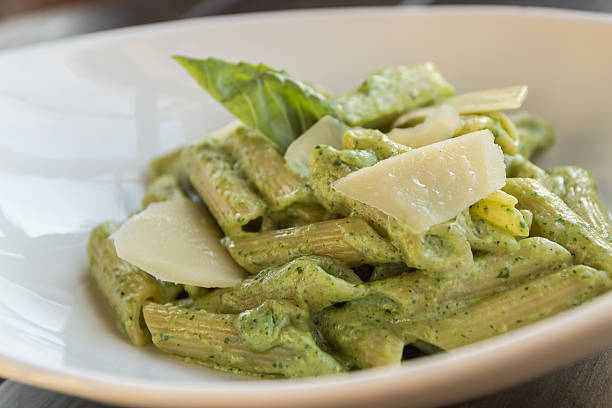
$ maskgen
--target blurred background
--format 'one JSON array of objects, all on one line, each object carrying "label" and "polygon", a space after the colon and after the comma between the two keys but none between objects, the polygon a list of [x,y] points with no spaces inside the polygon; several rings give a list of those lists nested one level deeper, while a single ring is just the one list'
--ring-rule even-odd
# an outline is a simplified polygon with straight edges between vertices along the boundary
[{"label": "blurred background", "polygon": [[376,1],[358,0],[0,0],[0,48],[6,48],[91,32],[120,27],[201,16],[296,8],[385,5],[486,4],[504,4],[567,8],[597,11],[612,12],[612,0],[511,0],[501,1],[411,0],[380,0]]}]

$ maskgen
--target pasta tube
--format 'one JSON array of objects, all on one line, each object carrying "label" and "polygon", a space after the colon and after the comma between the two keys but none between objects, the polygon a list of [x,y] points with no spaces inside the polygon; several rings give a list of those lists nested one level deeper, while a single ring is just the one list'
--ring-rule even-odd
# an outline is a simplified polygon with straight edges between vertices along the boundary
[{"label": "pasta tube", "polygon": [[153,343],[164,352],[225,371],[243,374],[292,377],[304,377],[333,374],[345,371],[339,363],[319,348],[309,332],[293,327],[291,320],[292,312],[276,302],[267,302],[257,308],[240,315],[210,313],[203,310],[191,310],[168,304],[164,305],[150,302],[144,306],[144,319],[152,334]]},{"label": "pasta tube", "polygon": [[152,174],[155,178],[159,177],[163,175],[168,175],[172,176],[177,177],[182,174],[183,170],[181,159],[182,152],[182,148],[174,151],[170,153],[160,156],[152,160],[149,164],[149,168]]},{"label": "pasta tube", "polygon": [[375,129],[350,129],[343,136],[343,149],[350,150],[363,150],[372,151],[378,160],[383,160],[391,157],[411,150],[410,148],[400,144],[390,139],[383,133]]},{"label": "pasta tube", "polygon": [[360,368],[399,364],[401,360],[405,342],[404,338],[390,330],[385,323],[397,311],[397,307],[392,300],[376,296],[372,296],[350,302],[340,307],[333,307],[325,310],[315,316],[313,320],[316,327],[330,344],[333,350],[341,355],[353,365]]},{"label": "pasta tube", "polygon": [[506,154],[504,155],[506,166],[506,173],[507,177],[539,178],[545,177],[546,173],[543,169],[539,167],[526,158],[519,154],[515,155],[510,155]]},{"label": "pasta tube", "polygon": [[210,305],[218,305],[216,310],[229,313],[237,313],[254,307],[268,299],[282,299],[291,300],[300,306],[314,312],[339,302],[343,302],[362,297],[367,295],[368,291],[359,278],[348,268],[337,261],[330,258],[314,257],[302,257],[280,267],[273,267],[265,269],[255,276],[230,289],[214,293],[209,296],[220,299],[213,304],[210,299],[205,301]]},{"label": "pasta tube", "polygon": [[158,301],[166,302],[175,298],[182,290],[182,286],[156,280],[153,277],[119,258],[116,253],[113,241],[108,237],[119,227],[112,223],[104,223],[95,228],[92,232],[87,247],[90,275],[114,310],[118,328],[127,335],[133,344],[139,346],[146,344],[150,341],[150,335],[143,321],[141,312],[144,302],[151,299]]},{"label": "pasta tube", "polygon": [[553,177],[560,177],[564,180],[563,187],[559,195],[570,208],[605,238],[612,243],[612,216],[600,199],[596,182],[593,178],[591,172],[583,168],[572,166],[564,166],[551,169],[546,172]]},{"label": "pasta tube", "polygon": [[[473,215],[471,211],[468,209],[461,212],[456,219],[456,223],[462,230],[473,251],[479,251],[487,253],[506,253],[514,251],[519,248],[519,244],[516,238],[508,231],[494,225],[477,215]],[[531,224],[530,213],[526,212],[524,216],[528,222],[529,228]]]},{"label": "pasta tube", "polygon": [[487,114],[477,115],[465,115],[461,117],[462,124],[455,133],[456,136],[487,129],[493,133],[496,142],[502,149],[507,154],[513,155],[518,153],[519,143],[519,138],[516,128],[510,119],[502,112],[491,112]]},{"label": "pasta tube", "polygon": [[554,143],[556,139],[556,133],[554,128],[550,122],[539,116],[526,112],[520,112],[509,115],[509,117],[516,127],[519,141],[519,154],[528,159],[538,150],[548,147]]},{"label": "pasta tube", "polygon": [[147,207],[150,204],[156,202],[160,202],[179,197],[184,197],[184,195],[180,188],[176,178],[173,176],[165,174],[154,179],[149,185],[141,202],[143,209]]},{"label": "pasta tube", "polygon": [[401,261],[400,256],[396,249],[381,237],[362,219],[354,217],[331,220],[286,229],[262,232],[240,237],[226,237],[222,241],[232,256],[243,268],[252,273],[257,272],[269,266],[281,265],[301,256],[310,255],[330,256],[340,260],[350,265],[373,264],[381,264]]},{"label": "pasta tube", "polygon": [[570,251],[574,257],[575,261],[612,274],[612,247],[609,242],[598,233],[592,226],[587,223],[568,207],[563,200],[542,186],[537,180],[526,178],[508,179],[503,190],[517,198],[520,207],[530,210],[533,214],[533,220],[532,233],[549,239],[562,245]]},{"label": "pasta tube", "polygon": [[313,201],[312,193],[303,181],[285,167],[283,156],[267,140],[248,129],[243,127],[236,130],[228,139],[229,145],[232,155],[269,204],[271,209],[275,211],[282,210],[295,203],[307,203]]},{"label": "pasta tube", "polygon": [[258,225],[266,211],[266,205],[239,172],[232,167],[231,158],[222,152],[206,146],[192,145],[185,148],[182,154],[182,161],[187,175],[192,184],[204,201],[211,213],[226,235],[237,235],[242,233],[246,230],[259,230]]},{"label": "pasta tube", "polygon": [[457,270],[466,271],[473,266],[473,256],[470,245],[460,224],[456,219],[433,226],[428,231],[418,234],[411,232],[395,219],[392,219],[389,234],[394,245],[400,249],[403,259],[407,266],[425,271],[433,276],[440,277]]},{"label": "pasta tube", "polygon": [[265,216],[262,225],[262,231],[267,231],[275,229],[281,229],[305,225],[336,218],[334,214],[328,212],[325,208],[318,204],[310,204],[296,203],[283,210],[269,213]]},{"label": "pasta tube", "polygon": [[454,316],[431,322],[422,322],[407,326],[404,331],[428,343],[445,350],[456,348],[506,332],[574,307],[612,288],[612,281],[606,273],[586,266],[579,265],[570,267],[485,299],[457,312]]},{"label": "pasta tube", "polygon": [[386,68],[371,75],[362,82],[357,89],[346,94],[338,96],[333,103],[335,109],[344,121],[351,126],[361,126],[369,128],[386,128],[402,113],[430,104],[439,99],[454,95],[454,90],[431,63],[426,63],[409,67],[402,66]]},{"label": "pasta tube", "polygon": [[422,271],[404,274],[391,278],[374,281],[366,284],[373,292],[391,299],[402,306],[402,318],[412,320],[424,319],[436,315],[445,314],[457,310],[466,301],[501,290],[505,290],[523,281],[551,271],[557,270],[570,264],[572,259],[571,254],[561,246],[544,238],[537,237],[521,240],[519,250],[506,254],[494,254],[476,257],[473,268],[467,273],[458,272],[446,274],[445,279],[437,279]]},{"label": "pasta tube", "polygon": [[331,184],[335,181],[347,175],[356,169],[345,162],[346,154],[341,154],[348,151],[339,151],[329,146],[319,145],[315,147],[311,153],[309,164],[310,178],[310,184],[314,194],[321,205],[326,208],[329,212],[346,216],[355,215],[367,220],[378,232],[384,235],[388,233],[390,218],[379,210],[359,202],[351,199],[331,188]]}]

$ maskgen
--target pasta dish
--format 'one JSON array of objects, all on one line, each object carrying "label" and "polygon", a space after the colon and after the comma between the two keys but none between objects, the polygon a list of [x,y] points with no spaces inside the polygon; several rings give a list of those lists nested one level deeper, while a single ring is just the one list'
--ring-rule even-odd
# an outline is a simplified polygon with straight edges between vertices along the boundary
[{"label": "pasta dish", "polygon": [[418,356],[451,350],[513,330],[576,306],[612,289],[612,223],[590,171],[572,165],[543,169],[530,161],[534,153],[555,143],[556,131],[546,119],[519,109],[528,93],[523,85],[458,94],[432,63],[385,68],[367,77],[356,89],[337,96],[262,64],[232,63],[213,58],[174,57],[203,89],[236,117],[236,121],[180,149],[153,160],[142,208],[120,225],[108,221],[92,230],[87,249],[91,277],[114,311],[118,327],[136,347],[150,343],[171,356],[224,371],[260,377],[309,377],[396,364]]}]

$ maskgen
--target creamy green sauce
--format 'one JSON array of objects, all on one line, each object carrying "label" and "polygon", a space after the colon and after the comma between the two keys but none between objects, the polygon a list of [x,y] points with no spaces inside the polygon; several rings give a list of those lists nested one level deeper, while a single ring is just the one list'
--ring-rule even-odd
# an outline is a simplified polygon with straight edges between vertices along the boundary
[{"label": "creamy green sauce", "polygon": [[[462,116],[456,136],[484,129],[490,130],[505,154],[507,176],[536,178],[545,187],[518,201],[533,205],[521,210],[522,230],[530,230],[530,238],[518,239],[502,221],[492,218],[492,206],[479,212],[466,209],[453,218],[417,235],[396,219],[333,190],[331,183],[351,173],[410,150],[384,134],[399,114],[442,101],[455,92],[432,64],[384,69],[366,78],[357,89],[339,96],[323,100],[311,88],[263,65],[231,64],[212,59],[192,62],[191,70],[204,63],[216,68],[196,75],[206,87],[216,87],[233,98],[220,101],[243,120],[257,121],[259,134],[243,128],[218,139],[205,139],[151,162],[153,176],[142,205],[183,196],[205,204],[225,234],[223,242],[233,258],[253,275],[232,288],[210,289],[162,282],[118,258],[109,236],[118,226],[106,223],[93,230],[87,250],[91,274],[116,313],[118,325],[136,346],[151,342],[170,355],[225,371],[263,377],[303,377],[338,373],[353,369],[397,364],[417,349],[428,354],[453,348],[499,334],[579,304],[612,287],[612,227],[609,213],[600,201],[595,182],[586,170],[572,167],[543,170],[529,160],[534,152],[553,143],[556,134],[548,121],[525,112],[509,116],[497,111]],[[343,134],[341,149],[319,144],[311,152],[307,170],[286,168],[279,143],[273,146],[265,130],[286,129],[301,120],[300,129],[325,114],[334,114],[352,127]],[[272,132],[288,141],[300,132]],[[243,89],[231,89],[238,71]],[[275,116],[270,117],[268,105],[274,100]],[[221,69],[218,82],[207,76]],[[254,99],[253,88],[265,92]],[[314,105],[324,111],[309,112]]]}]

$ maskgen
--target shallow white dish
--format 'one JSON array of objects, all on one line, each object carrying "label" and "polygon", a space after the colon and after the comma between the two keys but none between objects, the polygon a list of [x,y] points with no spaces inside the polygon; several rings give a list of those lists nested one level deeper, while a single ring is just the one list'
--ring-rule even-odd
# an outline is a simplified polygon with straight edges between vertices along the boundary
[{"label": "shallow white dish", "polygon": [[171,359],[150,348],[134,349],[116,330],[108,307],[88,282],[84,249],[89,229],[107,218],[120,221],[138,207],[147,160],[225,123],[230,116],[210,98],[168,56],[175,54],[262,62],[339,91],[353,86],[368,72],[389,65],[433,61],[460,91],[527,83],[531,87],[526,107],[552,119],[562,136],[557,146],[540,158],[541,165],[576,164],[593,169],[606,202],[612,203],[611,125],[608,96],[612,93],[612,16],[553,10],[507,7],[440,7],[316,10],[206,18],[113,31],[50,44],[0,53],[0,286],[0,376],[85,397],[127,405],[240,407],[248,405],[270,407],[399,403],[406,407],[449,403],[515,384],[612,344],[612,292],[570,312],[498,338],[446,354],[416,360],[399,367],[363,371],[340,376],[298,381],[254,381],[222,374]]}]

